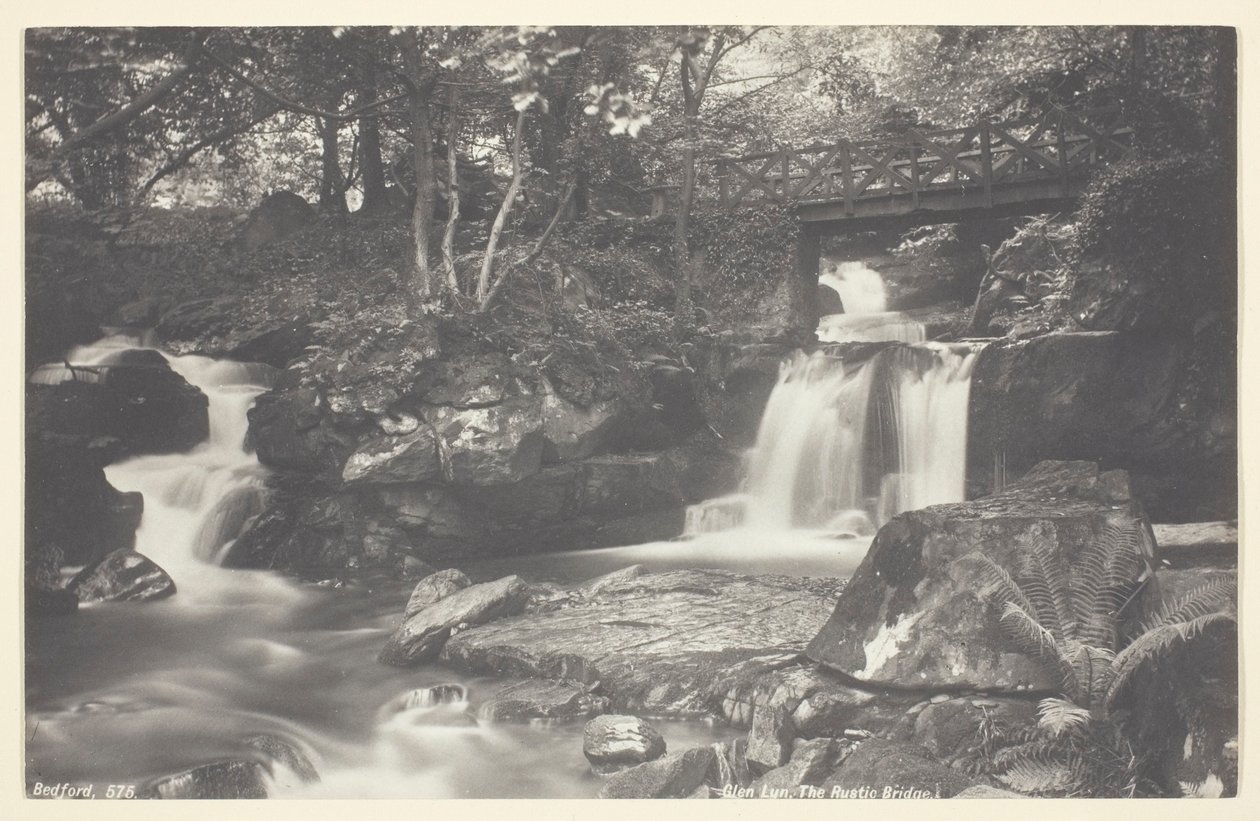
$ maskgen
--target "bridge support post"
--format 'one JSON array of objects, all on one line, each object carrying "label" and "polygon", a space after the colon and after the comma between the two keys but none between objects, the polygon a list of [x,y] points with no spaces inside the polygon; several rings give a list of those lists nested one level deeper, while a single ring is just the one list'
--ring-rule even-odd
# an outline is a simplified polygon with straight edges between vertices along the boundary
[{"label": "bridge support post", "polygon": [[813,223],[801,222],[798,239],[794,250],[793,269],[789,278],[789,282],[794,320],[793,324],[803,331],[812,333],[817,326],[819,315],[817,293],[821,259],[822,233],[819,227]]}]

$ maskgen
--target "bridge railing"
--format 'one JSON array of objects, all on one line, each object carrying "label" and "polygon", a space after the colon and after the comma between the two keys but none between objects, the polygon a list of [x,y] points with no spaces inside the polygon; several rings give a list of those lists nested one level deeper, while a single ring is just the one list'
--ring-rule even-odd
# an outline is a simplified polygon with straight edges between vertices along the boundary
[{"label": "bridge railing", "polygon": [[717,161],[719,203],[728,208],[768,200],[784,203],[841,202],[850,216],[861,201],[887,197],[908,198],[910,208],[917,208],[921,194],[940,190],[974,189],[985,196],[977,205],[991,205],[993,188],[1032,181],[1059,180],[1065,196],[1087,169],[1123,156],[1133,145],[1133,131],[1118,124],[1119,111],[1106,110],[1078,113],[1057,109],[1039,118],[992,123],[983,122],[960,129],[933,131],[909,130],[895,137],[862,141],[841,140],[837,143],[759,153]]}]

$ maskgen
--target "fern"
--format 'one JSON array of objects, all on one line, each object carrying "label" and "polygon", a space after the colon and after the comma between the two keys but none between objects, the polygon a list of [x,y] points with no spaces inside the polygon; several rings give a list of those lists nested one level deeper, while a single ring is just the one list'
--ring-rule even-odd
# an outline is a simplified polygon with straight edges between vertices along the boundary
[{"label": "fern", "polygon": [[1166,655],[1174,646],[1191,640],[1215,623],[1236,623],[1236,615],[1226,612],[1213,612],[1189,620],[1164,624],[1146,631],[1116,657],[1114,663],[1114,678],[1105,695],[1105,703],[1108,708],[1112,707],[1131,682],[1135,673],[1146,662]]},{"label": "fern", "polygon": [[1020,554],[1020,587],[1026,591],[1035,608],[1035,613],[1039,621],[1059,640],[1069,637],[1073,630],[1073,616],[1071,602],[1070,576],[1064,563],[1058,553],[1057,545],[1042,533],[1037,532],[1028,550]]},{"label": "fern", "polygon": [[1121,611],[1137,588],[1143,575],[1142,549],[1143,535],[1138,522],[1132,522],[1126,527],[1107,526],[1100,540],[1091,543],[1079,554],[1076,578],[1076,592],[1073,601],[1078,629],[1076,635],[1082,642],[1101,647],[1114,647],[1117,640],[1117,628]]},{"label": "fern", "polygon": [[1083,732],[1091,722],[1092,716],[1089,710],[1068,700],[1056,698],[1048,698],[1041,701],[1038,708],[1038,727],[1051,738],[1057,738],[1064,735]]}]

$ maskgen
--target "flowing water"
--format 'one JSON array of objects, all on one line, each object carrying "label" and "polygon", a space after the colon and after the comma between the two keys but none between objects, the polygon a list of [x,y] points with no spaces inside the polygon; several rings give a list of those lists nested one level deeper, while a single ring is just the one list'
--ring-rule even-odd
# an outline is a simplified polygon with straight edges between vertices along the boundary
[{"label": "flowing water", "polygon": [[[136,457],[106,468],[113,486],[145,495],[136,548],[170,572],[179,593],[161,602],[84,605],[74,617],[27,620],[27,782],[93,784],[101,796],[109,784],[136,784],[219,758],[257,758],[243,740],[263,732],[287,739],[314,760],[322,780],[304,785],[281,767],[269,792],[278,797],[591,797],[602,785],[581,754],[582,722],[501,724],[467,719],[500,685],[432,664],[405,671],[376,663],[375,656],[396,624],[413,583],[362,574],[343,584],[304,583],[270,572],[221,568],[216,562],[264,505],[267,471],[245,447],[246,412],[272,378],[268,368],[189,356],[168,358],[172,367],[209,396],[210,436],[188,453]],[[763,417],[743,493],[707,502],[688,511],[687,539],[607,549],[484,561],[462,568],[477,581],[517,572],[529,580],[575,583],[638,562],[650,568],[713,567],[753,573],[848,577],[864,557],[877,523],[898,511],[961,498],[967,402],[973,353],[967,348],[929,344],[895,345],[850,363],[835,347],[786,362]],[[850,313],[822,319],[820,337],[921,343],[923,328],[885,310],[884,286],[870,269],[843,265],[831,276]],[[37,368],[30,379],[46,385],[70,379],[94,381],[119,351],[143,345],[143,340],[119,336],[69,352],[66,362]],[[732,738],[739,732],[706,722],[655,721],[673,751]]]},{"label": "flowing water", "polygon": [[[687,511],[687,534],[708,536],[734,529],[767,533],[840,534],[868,540],[878,526],[900,512],[964,499],[968,405],[975,352],[970,346],[926,342],[923,325],[886,309],[885,289],[878,273],[858,263],[845,263],[820,276],[820,283],[839,292],[847,313],[822,316],[817,333],[821,342],[831,343],[811,354],[798,353],[784,363],[767,405],[748,462],[742,493],[705,501]],[[847,350],[844,342],[894,342],[874,352]]]},{"label": "flowing water", "polygon": [[[26,666],[27,783],[92,785],[101,797],[112,784],[134,784],[222,758],[258,758],[244,739],[263,732],[288,740],[314,760],[322,780],[305,785],[281,768],[269,790],[276,797],[593,797],[603,782],[592,774],[582,752],[582,722],[509,724],[467,720],[501,683],[456,673],[437,664],[406,671],[378,664],[376,655],[397,622],[413,583],[365,575],[337,587],[297,581],[271,572],[221,568],[214,562],[262,506],[266,471],[245,447],[246,411],[271,380],[267,368],[190,356],[168,358],[172,367],[209,396],[210,438],[188,453],[136,457],[106,468],[115,488],[144,493],[145,508],[135,547],[170,572],[178,594],[161,602],[88,604],[71,618],[28,619]],[[673,566],[667,549],[646,547],[547,557],[467,569],[476,580],[518,571],[528,578],[576,582],[643,559],[651,566]],[[74,370],[57,363],[35,371],[39,383],[97,377],[113,356],[142,340],[115,336],[66,355]],[[678,750],[735,737],[737,731],[707,722],[657,721],[670,749]],[[456,698],[435,700],[425,688],[445,686]]]}]

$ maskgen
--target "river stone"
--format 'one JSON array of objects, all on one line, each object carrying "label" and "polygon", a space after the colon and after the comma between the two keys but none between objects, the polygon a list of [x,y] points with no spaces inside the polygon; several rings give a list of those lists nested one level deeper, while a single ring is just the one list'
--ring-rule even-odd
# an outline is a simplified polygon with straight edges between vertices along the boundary
[{"label": "river stone", "polygon": [[434,572],[417,583],[409,599],[404,612],[404,618],[409,618],[425,608],[462,589],[469,587],[472,583],[465,574],[457,569],[451,568]]},{"label": "river stone", "polygon": [[37,422],[39,429],[70,436],[92,438],[111,437],[117,440],[120,454],[166,453],[188,451],[209,436],[208,397],[173,369],[162,353],[149,349],[127,349],[109,355],[100,363],[78,372],[59,384],[34,386],[42,412]]},{"label": "river stone", "polygon": [[429,409],[425,415],[436,431],[443,479],[450,484],[459,485],[483,486],[518,482],[540,470],[545,439],[542,430],[541,402],[535,397],[520,397],[487,407],[461,408],[442,406]]},{"label": "river stone", "polygon": [[165,598],[174,595],[176,591],[175,583],[165,571],[142,554],[129,550],[117,550],[81,570],[67,585],[81,603],[91,603],[104,601],[145,601]]},{"label": "river stone", "polygon": [[455,592],[406,619],[389,640],[378,657],[380,662],[397,666],[407,666],[436,658],[454,629],[462,625],[475,625],[522,612],[528,595],[528,586],[513,574],[495,581],[471,586]]},{"label": "river stone", "polygon": [[[880,529],[866,557],[842,593],[830,620],[808,646],[808,657],[861,680],[915,688],[945,689],[963,687],[994,690],[1057,689],[1059,678],[1036,659],[1019,652],[999,627],[997,614],[977,594],[986,584],[976,561],[958,561],[977,549],[1004,568],[1014,569],[1018,554],[1037,538],[1051,538],[1070,565],[1083,546],[1101,538],[1108,525],[1127,526],[1136,521],[1149,526],[1139,505],[1127,497],[1123,472],[1100,473],[1096,464],[1085,462],[1045,462],[1001,493],[974,501],[934,506],[900,514]],[[1142,560],[1149,563],[1151,545],[1144,539]]]},{"label": "river stone", "polygon": [[871,738],[861,742],[844,759],[832,776],[821,784],[829,796],[836,792],[840,798],[852,791],[853,797],[864,797],[855,793],[866,787],[867,797],[900,798],[926,797],[949,798],[975,784],[962,773],[932,759],[929,752],[921,747],[877,738]]},{"label": "river stone", "polygon": [[[321,780],[316,768],[307,756],[293,744],[277,736],[269,734],[258,734],[245,739],[245,745],[257,750],[265,755],[274,764],[278,764],[293,774],[300,783],[313,783]],[[282,777],[273,765],[271,769],[273,777],[278,779]]]},{"label": "river stone", "polygon": [[766,705],[754,711],[751,727],[748,738],[747,760],[758,767],[761,772],[776,768],[784,764],[791,755],[794,730],[790,710],[780,705]]},{"label": "river stone", "polygon": [[561,719],[583,718],[600,713],[607,709],[607,699],[590,693],[585,686],[571,681],[532,679],[505,685],[478,709],[478,716],[491,721],[513,721],[536,718]]},{"label": "river stone", "polygon": [[623,712],[688,717],[711,715],[721,707],[723,696],[741,681],[795,663],[806,641],[821,625],[834,600],[835,581],[768,576],[750,577],[718,570],[681,570],[639,576],[613,584],[595,598],[576,598],[569,606],[543,612],[533,612],[460,631],[447,642],[441,657],[457,667],[474,673],[517,677],[572,678],[591,684],[599,682],[613,709]]},{"label": "river stone", "polygon": [[441,466],[437,453],[436,437],[431,428],[417,421],[417,428],[404,435],[375,439],[362,445],[347,459],[342,472],[343,483],[347,485],[378,484],[405,482],[419,482],[434,479],[441,475]]},{"label": "river stone", "polygon": [[635,716],[619,715],[603,715],[588,721],[584,727],[583,740],[583,752],[595,772],[605,774],[659,758],[666,752],[666,742],[659,732],[648,722]]},{"label": "river stone", "polygon": [[139,797],[155,799],[260,799],[269,797],[266,785],[267,774],[265,767],[256,761],[227,760],[198,766],[182,772],[157,779],[139,791]]},{"label": "river stone", "polygon": [[701,747],[678,753],[667,754],[659,758],[613,774],[597,794],[600,799],[622,798],[681,798],[686,797],[703,785],[716,757],[712,747]]},{"label": "river stone", "polygon": [[799,795],[799,787],[803,785],[817,786],[822,784],[836,769],[853,748],[849,741],[826,738],[809,740],[800,740],[793,749],[788,762],[767,772],[751,784],[754,796],[786,796],[795,797]]}]

